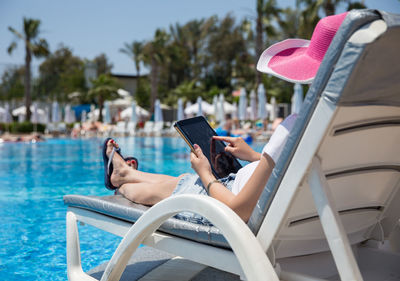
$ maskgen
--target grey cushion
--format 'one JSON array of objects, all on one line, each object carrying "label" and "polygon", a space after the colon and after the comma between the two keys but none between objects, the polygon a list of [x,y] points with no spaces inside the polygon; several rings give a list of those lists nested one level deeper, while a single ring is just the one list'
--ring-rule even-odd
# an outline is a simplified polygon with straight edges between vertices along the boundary
[{"label": "grey cushion", "polygon": [[[63,197],[65,205],[82,208],[134,223],[149,207],[131,202],[122,196],[121,195],[109,196],[94,196],[72,195],[67,195]],[[161,225],[160,230],[170,234],[219,247],[229,248],[229,245],[217,227],[200,225],[180,220],[173,218],[171,218]]]}]

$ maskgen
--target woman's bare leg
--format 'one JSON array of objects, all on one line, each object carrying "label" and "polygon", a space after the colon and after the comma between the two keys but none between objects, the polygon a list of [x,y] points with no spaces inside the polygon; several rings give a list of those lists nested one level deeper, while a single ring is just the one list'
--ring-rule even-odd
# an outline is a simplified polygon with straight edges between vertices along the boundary
[{"label": "woman's bare leg", "polygon": [[119,188],[119,192],[125,197],[130,200],[137,203],[145,205],[153,205],[166,198],[170,196],[175,188],[181,176],[179,177],[172,177],[172,179],[161,181],[157,183],[149,183],[145,182],[137,183],[128,183],[124,184]]},{"label": "woman's bare leg", "polygon": [[[130,168],[127,170],[124,169],[120,171],[114,169],[113,175],[111,177],[111,181],[114,186],[120,186],[123,184],[130,183],[151,183],[153,184],[177,178],[172,176],[162,174],[148,173],[133,169],[128,166]],[[115,176],[119,175],[117,177],[113,177],[115,172]],[[114,182],[118,184],[116,185],[114,183]]]},{"label": "woman's bare leg", "polygon": [[[113,172],[110,179],[112,184],[117,187],[121,186],[128,183],[145,183],[156,184],[162,182],[168,182],[174,180],[177,182],[177,177],[159,174],[147,173],[140,171],[132,169],[118,153],[115,153],[112,160],[113,166]],[[110,156],[112,151],[112,147],[118,147],[118,145],[110,140],[107,144],[107,155]]]}]

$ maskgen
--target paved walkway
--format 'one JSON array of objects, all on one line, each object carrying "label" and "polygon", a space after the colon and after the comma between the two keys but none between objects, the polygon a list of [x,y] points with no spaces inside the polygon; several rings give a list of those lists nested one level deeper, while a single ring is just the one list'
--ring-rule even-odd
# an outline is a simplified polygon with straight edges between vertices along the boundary
[{"label": "paved walkway", "polygon": [[[131,258],[120,280],[125,281],[139,280],[142,281],[191,281],[210,281],[214,280],[219,281],[236,281],[241,279],[238,276],[199,264],[179,257],[175,257],[167,253],[156,250],[146,246],[138,249]],[[103,264],[87,272],[93,277],[100,280],[107,264]]]}]

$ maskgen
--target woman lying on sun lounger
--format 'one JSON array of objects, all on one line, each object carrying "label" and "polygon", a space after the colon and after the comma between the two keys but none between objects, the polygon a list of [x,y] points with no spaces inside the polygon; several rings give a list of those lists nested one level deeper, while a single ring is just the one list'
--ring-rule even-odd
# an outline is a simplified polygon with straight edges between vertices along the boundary
[{"label": "woman lying on sun lounger", "polygon": [[[114,140],[108,139],[103,144],[103,156],[105,167],[105,183],[107,188],[114,190],[118,189],[119,193],[134,202],[146,205],[153,205],[167,197],[185,193],[209,195],[224,203],[236,212],[244,221],[248,221],[254,208],[285,145],[290,131],[296,121],[296,115],[290,115],[277,128],[269,141],[265,146],[261,154],[254,151],[246,144],[242,138],[222,137],[214,137],[230,144],[225,148],[236,157],[251,163],[243,167],[235,174],[231,174],[224,178],[217,180],[212,173],[210,165],[199,146],[195,145],[195,153],[191,152],[191,165],[197,174],[186,174],[176,177],[165,175],[147,173],[130,168],[121,155],[119,147]],[[339,28],[347,13],[328,17],[320,20],[315,29],[311,41],[298,39],[291,39],[275,44],[263,52],[258,63],[257,70],[277,76],[288,81],[298,83],[311,83],[325,54],[336,32]],[[182,219],[205,224],[209,223],[203,218],[190,213],[182,213],[176,216]]]},{"label": "woman lying on sun lounger", "polygon": [[[295,121],[295,115],[291,115],[283,122],[264,149],[262,154],[256,152],[249,147],[242,138],[220,137],[215,138],[228,142],[227,150],[240,159],[252,162],[241,169],[236,175],[232,174],[217,181],[212,172],[208,160],[196,144],[196,154],[191,153],[191,165],[198,174],[184,174],[178,177],[174,177],[166,175],[146,173],[132,168],[121,156],[118,145],[113,139],[107,139],[104,144],[106,172],[106,186],[110,189],[116,189],[129,200],[146,205],[152,205],[172,195],[187,193],[209,195],[221,201],[233,209],[243,220],[247,221],[263,189],[285,143],[288,134]],[[199,221],[203,223],[199,217],[194,216],[194,218],[186,217],[182,219]],[[107,160],[112,159],[109,166]]]}]

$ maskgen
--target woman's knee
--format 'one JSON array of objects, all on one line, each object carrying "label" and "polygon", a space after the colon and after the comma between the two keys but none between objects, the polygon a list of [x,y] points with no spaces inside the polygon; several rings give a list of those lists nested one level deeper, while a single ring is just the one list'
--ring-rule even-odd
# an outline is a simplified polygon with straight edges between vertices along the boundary
[{"label": "woman's knee", "polygon": [[135,184],[123,184],[119,189],[119,191],[123,196],[132,201],[138,203],[142,203],[138,201],[140,200],[141,201],[143,200],[142,196],[146,193],[144,188],[141,188],[139,185]]},{"label": "woman's knee", "polygon": [[139,204],[148,205],[153,205],[163,199],[151,186],[152,184],[125,184],[121,186],[119,190],[122,195],[131,201],[132,201]]}]

